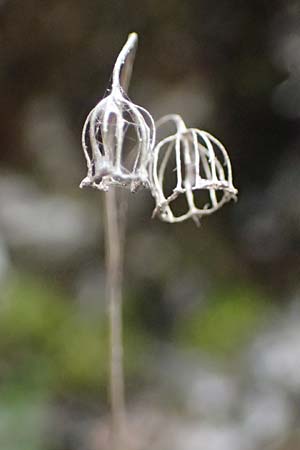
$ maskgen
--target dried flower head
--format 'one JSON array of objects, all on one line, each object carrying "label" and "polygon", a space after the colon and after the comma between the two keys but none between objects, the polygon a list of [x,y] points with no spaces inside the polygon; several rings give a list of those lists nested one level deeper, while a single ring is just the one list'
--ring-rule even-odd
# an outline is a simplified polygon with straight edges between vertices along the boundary
[{"label": "dried flower head", "polygon": [[148,167],[155,141],[155,127],[153,119],[149,112],[143,108],[132,103],[128,98],[126,92],[131,74],[138,39],[136,33],[131,33],[128,38],[116,61],[113,71],[112,80],[112,86],[110,94],[98,103],[89,114],[84,125],[82,135],[82,144],[87,164],[88,172],[79,187],[90,186],[102,190],[108,190],[110,185],[114,185],[127,187],[133,191],[137,190],[141,186],[149,186]]},{"label": "dried flower head", "polygon": [[[153,161],[151,165],[151,189],[156,201],[156,207],[153,214],[158,216],[163,220],[171,223],[178,222],[191,218],[198,224],[200,217],[211,214],[220,208],[231,199],[236,199],[237,191],[233,186],[231,164],[227,153],[223,145],[217,139],[207,132],[193,128],[187,128],[180,115],[168,115],[157,121],[157,128],[168,123],[174,124],[176,129],[175,133],[161,140],[155,147]],[[173,179],[173,186],[169,185]]]}]

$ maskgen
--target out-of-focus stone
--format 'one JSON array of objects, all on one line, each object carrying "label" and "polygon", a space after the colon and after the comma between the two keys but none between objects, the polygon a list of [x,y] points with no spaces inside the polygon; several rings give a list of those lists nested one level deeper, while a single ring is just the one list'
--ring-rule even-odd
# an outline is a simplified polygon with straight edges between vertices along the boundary
[{"label": "out-of-focus stone", "polygon": [[193,381],[189,383],[189,388],[186,394],[186,407],[189,412],[194,415],[196,414],[210,420],[217,420],[228,419],[232,414],[238,398],[238,389],[234,379],[224,374],[215,372],[205,369],[195,372]]},{"label": "out-of-focus stone", "polygon": [[287,324],[283,329],[277,329],[263,337],[259,338],[255,346],[252,351],[252,361],[255,374],[257,379],[274,384],[288,391],[299,394],[300,390],[300,321],[291,322]]},{"label": "out-of-focus stone", "polygon": [[266,388],[258,393],[251,392],[248,398],[244,399],[243,416],[243,424],[244,428],[243,432],[246,437],[248,442],[254,442],[258,448],[276,443],[287,435],[291,428],[293,417],[293,410],[291,405],[286,396],[280,391],[274,389],[268,391]]},{"label": "out-of-focus stone", "polygon": [[0,283],[5,280],[7,274],[10,266],[10,259],[8,250],[5,242],[1,235],[0,236]]},{"label": "out-of-focus stone", "polygon": [[255,375],[256,379],[266,383],[270,383],[288,392],[300,394],[300,332],[299,307],[295,306],[290,314],[281,320],[262,336],[258,337],[250,352],[250,366]]},{"label": "out-of-focus stone", "polygon": [[246,442],[239,427],[233,424],[219,425],[213,425],[205,423],[194,422],[183,423],[185,422],[181,422],[173,425],[173,426],[169,431],[169,440],[172,442],[167,446],[168,450],[248,450],[252,450],[256,447],[252,447],[249,442]]},{"label": "out-of-focus stone", "polygon": [[99,238],[99,218],[94,213],[92,208],[66,196],[59,196],[47,195],[38,190],[36,186],[25,178],[12,174],[8,176],[0,176],[0,226],[6,243],[20,258],[35,262],[44,263],[48,265],[74,263],[86,249],[91,248]]}]

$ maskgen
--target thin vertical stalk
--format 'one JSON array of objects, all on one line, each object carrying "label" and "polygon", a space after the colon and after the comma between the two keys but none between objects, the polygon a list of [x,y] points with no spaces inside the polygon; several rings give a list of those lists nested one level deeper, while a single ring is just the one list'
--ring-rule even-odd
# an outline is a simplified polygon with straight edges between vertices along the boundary
[{"label": "thin vertical stalk", "polygon": [[[105,196],[106,223],[105,230],[106,255],[107,273],[107,294],[109,313],[110,335],[110,396],[112,423],[112,446],[113,450],[125,450],[127,446],[125,441],[126,437],[125,402],[123,352],[122,295],[123,263],[123,254],[125,238],[125,228],[127,204],[127,199],[121,194],[118,196],[114,187],[110,187]],[[127,90],[129,86],[138,39],[136,33],[131,33],[126,43],[118,57],[113,71],[112,90],[118,93],[120,89]]]},{"label": "thin vertical stalk", "polygon": [[[124,371],[123,362],[123,339],[122,306],[123,301],[122,294],[123,264],[123,260],[125,237],[125,229],[127,206],[127,197],[116,191],[114,187],[110,187],[105,196],[106,223],[105,232],[107,275],[107,294],[109,310],[110,336],[110,394],[112,425],[112,450],[127,450],[125,407]],[[121,92],[121,88],[126,91],[129,86],[138,38],[136,33],[131,33],[126,43],[118,57],[113,71],[112,90],[117,94]]]},{"label": "thin vertical stalk", "polygon": [[107,293],[109,313],[110,333],[110,396],[112,420],[112,446],[113,450],[122,450],[126,448],[125,439],[125,405],[124,382],[123,353],[122,322],[122,288],[123,266],[123,229],[124,223],[119,221],[117,192],[112,186],[105,196],[106,224],[105,231],[107,274]]}]

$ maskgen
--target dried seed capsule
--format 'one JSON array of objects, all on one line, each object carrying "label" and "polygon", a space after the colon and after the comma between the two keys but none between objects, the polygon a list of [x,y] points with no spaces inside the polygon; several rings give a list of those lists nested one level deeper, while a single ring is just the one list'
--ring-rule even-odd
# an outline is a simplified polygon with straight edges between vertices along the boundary
[{"label": "dried seed capsule", "polygon": [[168,115],[158,121],[157,128],[171,121],[175,124],[176,132],[161,140],[155,147],[153,161],[151,168],[152,193],[156,201],[156,207],[153,215],[158,215],[162,220],[173,223],[183,221],[191,217],[197,224],[202,216],[212,214],[230,200],[236,198],[237,192],[233,185],[231,164],[227,152],[222,144],[217,139],[207,132],[193,128],[187,128],[180,116],[176,115]]},{"label": "dried seed capsule", "polygon": [[133,192],[141,186],[149,186],[148,165],[150,161],[155,141],[155,127],[153,119],[149,112],[143,108],[134,104],[128,99],[124,89],[127,85],[131,74],[133,59],[137,44],[137,35],[132,32],[118,57],[113,72],[113,77],[111,93],[97,104],[88,116],[84,125],[82,135],[82,144],[87,163],[88,171],[87,176],[81,183],[80,187],[90,186],[106,191],[111,184],[130,188]]}]

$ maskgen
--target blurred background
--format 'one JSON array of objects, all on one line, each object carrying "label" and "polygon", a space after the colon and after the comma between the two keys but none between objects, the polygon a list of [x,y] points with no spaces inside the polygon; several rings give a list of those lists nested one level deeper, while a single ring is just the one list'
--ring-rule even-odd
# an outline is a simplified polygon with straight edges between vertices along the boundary
[{"label": "blurred background", "polygon": [[4,450],[108,450],[107,441],[109,430],[109,407],[107,397],[107,340],[102,193],[77,188],[87,171],[80,144],[81,129],[86,115],[107,90],[114,61],[129,32],[138,31],[140,39],[129,96],[152,112],[155,118],[170,112],[182,114],[189,125],[205,129],[218,137],[229,150],[239,199],[203,221],[199,230],[192,222],[170,225],[151,219],[153,200],[145,191],[130,196],[125,268],[125,359],[129,430],[134,450],[299,450],[300,444],[300,122],[300,4],[298,0],[248,1],[218,0],[130,0],[126,1],[80,0],[0,0],[0,143],[0,447]]}]

